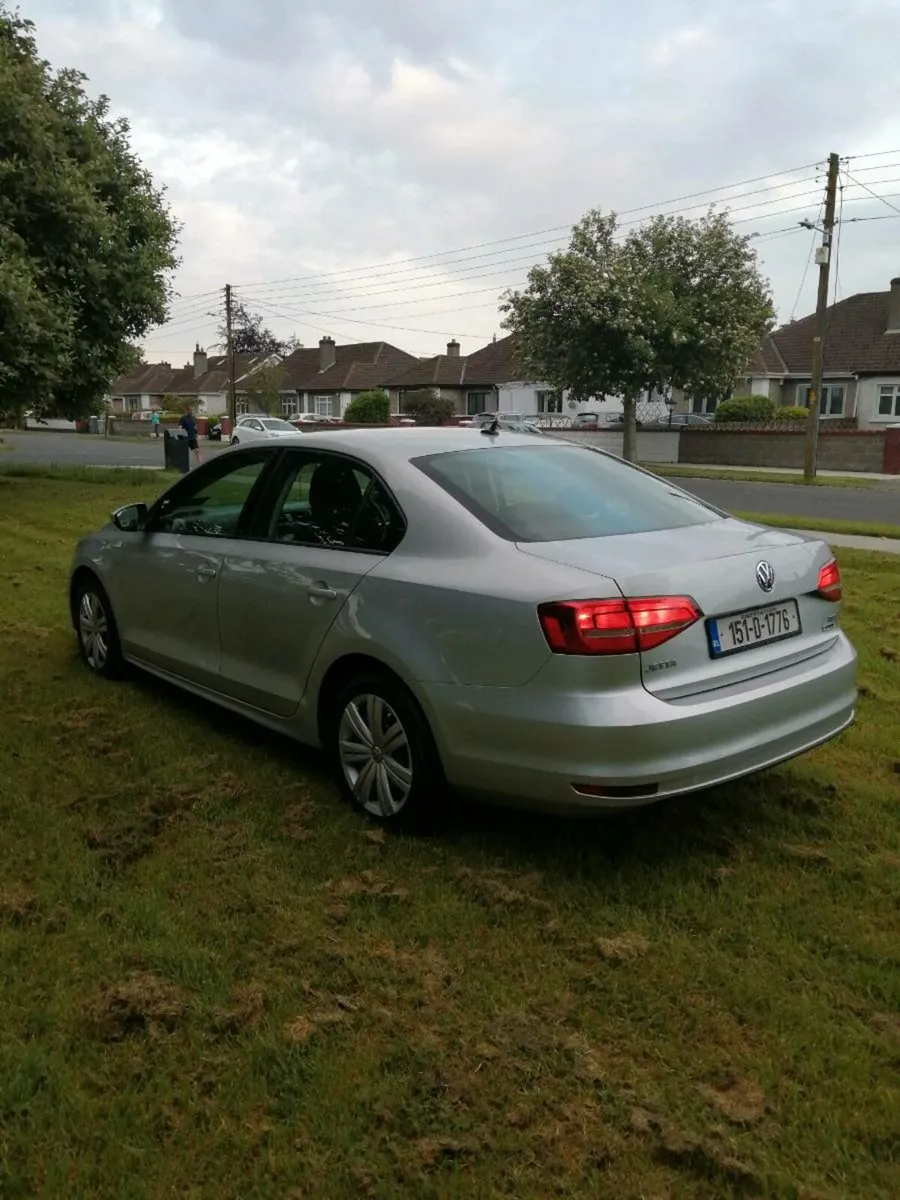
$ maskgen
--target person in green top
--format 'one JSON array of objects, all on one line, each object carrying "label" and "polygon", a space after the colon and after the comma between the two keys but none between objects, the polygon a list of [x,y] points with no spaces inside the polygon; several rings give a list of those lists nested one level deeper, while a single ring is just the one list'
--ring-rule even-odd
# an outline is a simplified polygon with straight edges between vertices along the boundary
[{"label": "person in green top", "polygon": [[158,410],[152,410],[150,417],[151,426],[153,434],[156,438],[159,438],[159,432],[160,416]]}]

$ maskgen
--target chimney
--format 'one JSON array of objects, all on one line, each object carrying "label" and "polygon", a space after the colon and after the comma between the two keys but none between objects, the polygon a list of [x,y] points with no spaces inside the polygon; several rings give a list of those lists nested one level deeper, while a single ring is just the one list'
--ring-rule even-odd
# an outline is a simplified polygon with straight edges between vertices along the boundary
[{"label": "chimney", "polygon": [[336,352],[335,343],[333,339],[329,337],[322,337],[319,343],[319,368],[320,372],[324,372],[334,365],[336,361]]},{"label": "chimney", "polygon": [[194,378],[198,378],[208,372],[208,361],[206,352],[199,347],[197,342],[193,358],[193,368]]},{"label": "chimney", "polygon": [[454,339],[447,344],[447,356],[453,358],[459,357],[460,353],[460,344]]},{"label": "chimney", "polygon": [[900,333],[900,278],[895,278],[891,280],[889,297],[888,314],[886,333]]}]

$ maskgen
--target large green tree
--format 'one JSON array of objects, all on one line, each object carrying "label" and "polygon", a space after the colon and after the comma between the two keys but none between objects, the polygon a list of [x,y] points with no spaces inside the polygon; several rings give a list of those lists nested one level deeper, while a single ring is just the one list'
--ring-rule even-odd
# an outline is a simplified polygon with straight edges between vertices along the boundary
[{"label": "large green tree", "polygon": [[710,213],[699,221],[660,215],[618,240],[616,215],[591,211],[574,227],[568,249],[550,256],[548,264],[531,269],[525,290],[509,292],[504,300],[505,326],[516,335],[517,356],[523,372],[570,391],[577,401],[612,394],[622,397],[625,415],[625,457],[633,461],[636,455],[636,403],[650,391],[681,390],[694,397],[728,395],[774,318],[770,289],[760,272],[751,239],[735,232],[724,213]]},{"label": "large green tree", "polygon": [[94,409],[114,377],[135,364],[135,343],[165,317],[179,231],[162,195],[130,149],[128,122],[110,117],[108,98],[91,99],[84,90],[85,76],[76,70],[55,71],[39,57],[31,23],[0,2],[0,400],[5,409],[45,411],[52,405],[60,414],[75,417]]}]

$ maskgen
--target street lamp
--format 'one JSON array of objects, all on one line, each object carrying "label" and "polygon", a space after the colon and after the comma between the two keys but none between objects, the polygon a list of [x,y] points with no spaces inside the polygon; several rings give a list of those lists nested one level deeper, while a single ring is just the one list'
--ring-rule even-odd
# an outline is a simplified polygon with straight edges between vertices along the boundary
[{"label": "street lamp", "polygon": [[671,430],[672,418],[676,406],[676,402],[673,396],[670,394],[665,397],[665,404],[668,410],[669,417],[668,418],[668,426]]}]

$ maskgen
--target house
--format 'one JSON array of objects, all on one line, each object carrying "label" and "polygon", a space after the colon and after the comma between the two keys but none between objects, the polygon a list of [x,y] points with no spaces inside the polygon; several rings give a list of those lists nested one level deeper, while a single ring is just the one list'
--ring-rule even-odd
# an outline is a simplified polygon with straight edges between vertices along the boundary
[{"label": "house", "polygon": [[282,360],[285,373],[282,396],[282,410],[285,415],[308,412],[321,416],[342,417],[354,394],[373,389],[387,389],[391,379],[414,366],[418,361],[414,356],[390,344],[382,342],[336,345],[331,337],[322,337],[317,348],[300,348]]},{"label": "house", "polygon": [[[143,364],[113,382],[108,395],[113,411],[128,415],[165,407],[165,396],[174,396],[191,401],[198,414],[219,415],[228,411],[230,372],[228,355],[210,356],[197,345],[192,362],[174,370],[170,363]],[[264,365],[282,361],[279,355],[266,354],[253,356],[235,356],[236,389],[240,395],[240,382]]]},{"label": "house", "polygon": [[[516,360],[514,335],[491,342],[471,355],[461,357],[459,344],[455,340],[448,343],[446,353],[421,361],[390,381],[390,389],[401,411],[405,392],[426,388],[453,402],[455,414],[471,416],[484,412],[517,412],[524,416],[545,415],[573,416],[580,412],[601,411],[605,416],[622,413],[622,402],[616,397],[578,402],[543,381],[525,379]],[[664,419],[668,414],[662,397],[655,394],[640,407],[649,410],[641,413],[642,419]]]},{"label": "house", "polygon": [[[900,278],[894,278],[886,291],[856,294],[828,307],[823,359],[823,387],[818,405],[822,420],[854,419],[859,428],[881,428],[900,421]],[[816,325],[815,314],[781,327],[769,335],[753,360],[739,391],[770,397],[779,407],[807,406],[812,370],[813,341]]]}]

